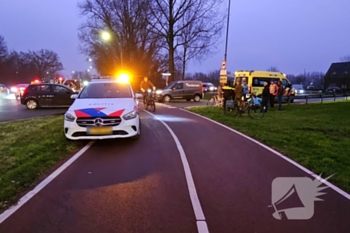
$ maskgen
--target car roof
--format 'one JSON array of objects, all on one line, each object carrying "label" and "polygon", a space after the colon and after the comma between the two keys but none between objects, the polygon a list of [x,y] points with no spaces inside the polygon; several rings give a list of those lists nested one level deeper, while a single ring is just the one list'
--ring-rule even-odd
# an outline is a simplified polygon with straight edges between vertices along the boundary
[{"label": "car roof", "polygon": [[178,81],[173,81],[176,82],[197,82],[204,83],[202,81],[192,80],[180,80]]}]

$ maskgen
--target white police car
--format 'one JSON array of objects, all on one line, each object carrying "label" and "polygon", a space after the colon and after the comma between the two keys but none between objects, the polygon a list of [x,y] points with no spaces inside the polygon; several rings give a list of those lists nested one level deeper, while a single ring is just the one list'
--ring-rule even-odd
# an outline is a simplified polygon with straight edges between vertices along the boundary
[{"label": "white police car", "polygon": [[137,98],[142,98],[139,93],[135,95],[130,84],[124,80],[98,79],[96,80],[92,80],[88,85],[84,87],[78,95],[72,95],[71,98],[76,100],[74,102],[65,114],[64,125],[64,133],[67,139],[72,140],[86,140],[121,138],[139,138],[141,132],[140,127],[141,126],[137,102]]}]

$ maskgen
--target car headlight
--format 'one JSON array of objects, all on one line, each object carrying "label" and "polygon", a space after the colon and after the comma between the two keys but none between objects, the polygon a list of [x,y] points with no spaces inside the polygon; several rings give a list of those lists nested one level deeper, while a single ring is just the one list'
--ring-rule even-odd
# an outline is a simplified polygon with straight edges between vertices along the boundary
[{"label": "car headlight", "polygon": [[65,120],[68,121],[73,122],[75,120],[75,116],[71,115],[73,114],[67,113],[65,115]]},{"label": "car headlight", "polygon": [[158,90],[157,89],[156,94],[161,94],[162,92],[162,90]]},{"label": "car headlight", "polygon": [[304,93],[304,90],[301,90],[298,92],[303,93]]},{"label": "car headlight", "polygon": [[136,118],[137,114],[138,113],[134,110],[124,115],[123,118],[126,120],[128,120]]},{"label": "car headlight", "polygon": [[12,87],[11,90],[11,92],[17,92],[19,90],[15,87]]}]

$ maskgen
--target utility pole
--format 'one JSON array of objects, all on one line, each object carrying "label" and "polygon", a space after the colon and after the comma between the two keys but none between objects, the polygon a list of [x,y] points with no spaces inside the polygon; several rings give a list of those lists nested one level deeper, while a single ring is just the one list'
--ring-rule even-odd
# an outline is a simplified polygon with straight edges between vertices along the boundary
[{"label": "utility pole", "polygon": [[227,65],[226,67],[227,61],[226,63],[227,59],[228,39],[229,29],[230,11],[230,5],[231,0],[228,0],[228,12],[227,21],[226,38],[225,48],[224,61],[223,60],[221,68],[220,73],[220,84],[222,84],[227,83],[228,79],[227,70]]},{"label": "utility pole", "polygon": [[226,43],[225,48],[224,61],[227,61],[227,55],[228,41],[229,29],[230,13],[230,7],[231,3],[230,5],[231,0],[228,0],[228,13],[227,22],[226,37]]}]

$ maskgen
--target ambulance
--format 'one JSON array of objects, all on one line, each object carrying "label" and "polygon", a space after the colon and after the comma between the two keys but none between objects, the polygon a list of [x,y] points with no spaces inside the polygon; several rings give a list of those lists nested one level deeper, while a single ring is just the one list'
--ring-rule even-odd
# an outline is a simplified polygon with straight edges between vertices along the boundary
[{"label": "ambulance", "polygon": [[[271,81],[272,79],[277,85],[277,81],[281,81],[284,88],[285,89],[283,95],[282,101],[286,101],[288,100],[288,96],[295,96],[295,91],[291,83],[287,78],[286,75],[280,72],[263,71],[247,70],[240,70],[235,72],[234,77],[234,82],[235,84],[238,80],[242,85],[243,81],[247,81],[249,93],[254,93],[258,96],[261,96],[263,90],[264,84],[264,82],[268,82],[269,85]],[[293,102],[293,99],[291,99],[291,102]]]}]

